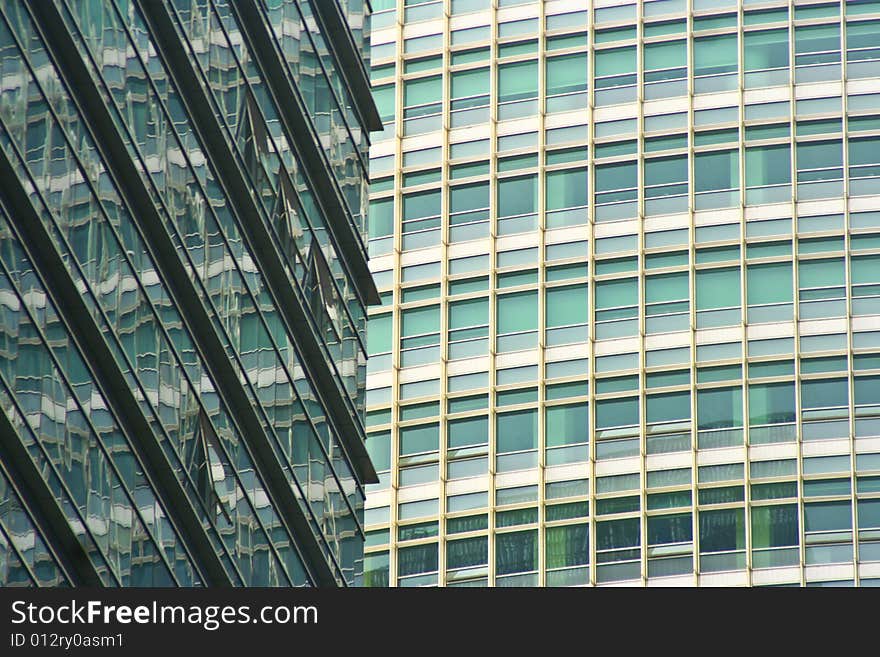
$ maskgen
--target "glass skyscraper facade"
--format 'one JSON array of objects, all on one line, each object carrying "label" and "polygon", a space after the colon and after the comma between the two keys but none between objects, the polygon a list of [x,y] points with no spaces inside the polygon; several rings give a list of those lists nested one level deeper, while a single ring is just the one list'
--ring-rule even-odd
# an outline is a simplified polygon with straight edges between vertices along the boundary
[{"label": "glass skyscraper facade", "polygon": [[694,585],[880,585],[880,3],[705,0],[372,0],[371,80],[384,127],[371,146],[370,263],[383,303],[369,312],[366,441],[380,478],[367,495],[365,583],[375,586]]},{"label": "glass skyscraper facade", "polygon": [[369,131],[382,127],[368,86],[368,4],[360,0],[2,0],[0,15],[0,585],[201,586],[347,586],[362,581],[364,485],[377,479],[364,445],[365,306],[379,301],[367,264],[366,216]]}]

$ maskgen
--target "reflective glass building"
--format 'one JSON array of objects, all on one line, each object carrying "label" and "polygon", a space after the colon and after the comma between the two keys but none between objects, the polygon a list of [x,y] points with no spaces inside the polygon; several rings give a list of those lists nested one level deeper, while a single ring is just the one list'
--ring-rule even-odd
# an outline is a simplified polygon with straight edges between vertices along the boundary
[{"label": "reflective glass building", "polygon": [[365,307],[379,300],[366,263],[368,132],[381,126],[366,75],[368,3],[359,0],[3,0],[0,4],[0,585],[208,586],[347,586],[362,580],[364,485],[377,479],[364,445]]},{"label": "reflective glass building", "polygon": [[383,306],[370,309],[367,426],[380,483],[368,487],[366,583],[391,586],[672,585],[877,585],[880,581],[880,1],[682,0],[373,0],[371,78],[385,130],[371,146],[370,251]]}]

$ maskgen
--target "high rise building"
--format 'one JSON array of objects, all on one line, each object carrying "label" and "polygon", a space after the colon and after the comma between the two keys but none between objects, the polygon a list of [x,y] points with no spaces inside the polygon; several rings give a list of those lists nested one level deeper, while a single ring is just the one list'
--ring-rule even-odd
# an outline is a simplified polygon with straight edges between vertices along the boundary
[{"label": "high rise building", "polygon": [[366,263],[367,132],[380,126],[362,57],[368,57],[367,4],[361,0],[132,0],[4,0],[0,7],[0,585],[346,586],[361,582],[363,562],[363,486],[377,477],[364,445],[365,306],[379,300]]},{"label": "high rise building", "polygon": [[880,3],[759,0],[374,0],[371,35],[373,90],[385,127],[371,147],[370,262],[384,305],[370,309],[367,439],[381,482],[368,487],[366,582],[373,585],[878,585],[880,574]]}]

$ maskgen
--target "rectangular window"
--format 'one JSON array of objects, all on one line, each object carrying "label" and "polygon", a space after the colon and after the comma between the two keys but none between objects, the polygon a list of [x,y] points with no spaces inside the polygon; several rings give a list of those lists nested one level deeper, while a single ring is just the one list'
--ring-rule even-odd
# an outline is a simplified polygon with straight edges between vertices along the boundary
[{"label": "rectangular window", "polygon": [[576,53],[563,56],[547,58],[546,63],[545,78],[546,94],[549,96],[561,94],[567,94],[586,91],[588,78],[587,53]]},{"label": "rectangular window", "polygon": [[790,262],[763,264],[748,264],[747,269],[747,284],[748,318],[749,323],[791,320],[793,310],[793,296],[792,267]]},{"label": "rectangular window", "polygon": [[754,88],[789,84],[789,41],[787,28],[748,32],[744,33],[744,59],[746,88]]},{"label": "rectangular window", "polygon": [[697,327],[702,328],[740,324],[741,295],[740,274],[739,267],[715,269],[701,269],[696,271],[696,293]]},{"label": "rectangular window", "polygon": [[695,81],[694,93],[709,93],[727,90],[736,89],[738,64],[738,39],[736,34],[727,34],[696,38],[693,42],[693,61]]},{"label": "rectangular window", "polygon": [[627,335],[634,335],[637,330],[638,306],[638,278],[624,278],[620,279],[603,280],[596,283],[595,288],[596,328],[597,338],[620,337]]},{"label": "rectangular window", "polygon": [[588,293],[587,284],[548,288],[545,293],[545,310],[546,345],[565,344],[586,341],[588,332]]},{"label": "rectangular window", "polygon": [[[538,181],[537,174],[532,175],[500,179],[497,184],[497,204],[498,226],[499,233],[506,234],[537,229],[537,191]],[[517,217],[510,220],[509,217]]]},{"label": "rectangular window", "polygon": [[689,275],[687,271],[650,276],[645,276],[646,332],[650,334],[684,330],[688,329],[690,324],[689,315],[690,302]]},{"label": "rectangular window", "polygon": [[782,201],[788,199],[790,195],[791,171],[791,159],[790,148],[788,144],[751,147],[745,149],[746,202],[750,205]]},{"label": "rectangular window", "polygon": [[581,168],[549,171],[545,173],[545,195],[546,199],[545,206],[546,214],[545,223],[547,228],[554,228],[566,226],[583,224],[587,222],[588,188],[588,170],[586,166]]},{"label": "rectangular window", "polygon": [[749,384],[749,409],[750,443],[755,444],[783,442],[789,442],[795,440],[795,382],[778,382],[780,383]]}]

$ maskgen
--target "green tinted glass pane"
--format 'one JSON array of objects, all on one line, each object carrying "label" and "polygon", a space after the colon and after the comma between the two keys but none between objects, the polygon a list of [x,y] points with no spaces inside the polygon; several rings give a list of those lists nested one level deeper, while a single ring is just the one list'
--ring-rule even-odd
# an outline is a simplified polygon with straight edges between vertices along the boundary
[{"label": "green tinted glass pane", "polygon": [[618,280],[609,280],[601,281],[596,283],[596,309],[602,309],[624,306],[632,306],[638,304],[638,279],[634,278],[629,278]]},{"label": "green tinted glass pane", "polygon": [[404,337],[437,332],[440,328],[440,306],[428,306],[404,311],[402,315],[402,336]]},{"label": "green tinted glass pane", "polygon": [[648,495],[647,502],[648,510],[652,510],[687,506],[691,505],[691,491],[676,491],[674,492],[653,494]]},{"label": "green tinted glass pane", "polygon": [[804,504],[804,528],[806,532],[813,531],[831,531],[850,530],[852,526],[852,513],[850,500]]},{"label": "green tinted glass pane", "polygon": [[489,206],[489,182],[451,187],[450,190],[449,200],[450,206],[449,210],[451,214],[470,210],[486,208]]},{"label": "green tinted glass pane", "polygon": [[588,168],[581,168],[546,172],[546,210],[552,210],[583,206],[588,204]]},{"label": "green tinted glass pane", "polygon": [[751,425],[772,424],[795,421],[795,386],[794,381],[768,384],[750,384],[749,389],[749,416]]},{"label": "green tinted glass pane", "polygon": [[547,95],[567,93],[587,90],[587,53],[577,53],[570,55],[546,59],[546,78],[545,82]]},{"label": "green tinted glass pane", "polygon": [[398,551],[398,575],[402,576],[414,574],[432,572],[438,570],[438,545],[435,543],[426,545],[400,548]]},{"label": "green tinted glass pane", "polygon": [[842,143],[838,140],[823,142],[803,142],[797,144],[797,167],[799,171],[811,169],[835,167],[841,167],[843,163],[842,156]]},{"label": "green tinted glass pane", "polygon": [[724,509],[708,511],[699,511],[699,535],[701,553],[709,553],[743,549],[745,545],[745,533],[744,510],[740,508],[736,509]]},{"label": "green tinted glass pane", "polygon": [[877,150],[877,139],[874,137],[859,139],[849,139],[849,165],[854,166],[874,164],[880,162],[880,154]]},{"label": "green tinted glass pane", "polygon": [[377,354],[390,352],[392,343],[392,314],[371,316],[368,321],[367,340],[367,350],[369,354]]},{"label": "green tinted glass pane", "polygon": [[840,407],[847,406],[849,396],[847,379],[823,379],[821,380],[810,380],[801,382],[801,392],[802,408],[806,409],[817,408]]},{"label": "green tinted glass pane", "polygon": [[482,565],[488,563],[488,537],[484,536],[481,536],[453,541],[446,542],[446,549],[447,569],[453,569]]},{"label": "green tinted glass pane", "polygon": [[488,528],[488,515],[476,515],[471,516],[452,518],[447,519],[446,525],[448,534],[462,533],[472,531],[478,531]]},{"label": "green tinted glass pane", "polygon": [[792,302],[792,267],[790,262],[756,265],[748,265],[747,270],[747,297],[749,305],[753,305],[788,302]]},{"label": "green tinted glass pane", "polygon": [[376,434],[368,434],[366,442],[367,450],[377,472],[389,470],[391,466],[391,432],[383,432]]},{"label": "green tinted glass pane", "polygon": [[635,73],[637,65],[636,58],[636,46],[602,50],[596,51],[595,58],[595,76],[599,77]]},{"label": "green tinted glass pane", "polygon": [[545,430],[546,446],[551,447],[588,442],[588,408],[586,403],[549,407],[545,408]]},{"label": "green tinted glass pane", "polygon": [[751,487],[751,497],[755,500],[776,499],[780,498],[797,497],[797,482],[775,482],[777,483],[759,484],[753,484]]},{"label": "green tinted glass pane", "polygon": [[739,187],[738,150],[729,150],[731,151],[703,152],[695,154],[694,176],[695,180],[695,192],[702,192],[731,189]]},{"label": "green tinted glass pane", "polygon": [[672,515],[650,516],[647,522],[648,545],[660,545],[689,542],[693,540],[692,518],[690,513]]},{"label": "green tinted glass pane", "polygon": [[497,184],[498,196],[498,216],[503,217],[537,212],[537,175],[526,176],[499,180]]},{"label": "green tinted glass pane", "polygon": [[871,528],[880,528],[880,499],[859,500],[857,509],[858,513],[858,525],[860,529]]},{"label": "green tinted glass pane", "polygon": [[619,426],[628,426],[638,424],[639,420],[639,411],[638,398],[624,398],[622,399],[612,399],[598,400],[596,403],[596,424],[597,428],[605,428]]},{"label": "green tinted glass pane", "polygon": [[789,504],[773,506],[751,508],[751,537],[753,549],[792,546],[798,545],[799,539],[798,504]]},{"label": "green tinted glass pane", "polygon": [[846,274],[844,258],[830,259],[799,261],[798,266],[799,285],[801,289],[819,287],[844,286]]},{"label": "green tinted glass pane", "polygon": [[740,272],[739,268],[716,269],[700,270],[696,272],[696,292],[697,310],[707,310],[719,308],[740,306]]},{"label": "green tinted glass pane", "polygon": [[875,48],[880,47],[880,31],[878,31],[876,22],[872,21],[866,21],[862,22],[848,22],[846,28],[846,41],[848,49],[861,48]]},{"label": "green tinted glass pane", "polygon": [[537,569],[538,545],[537,547],[538,533],[536,529],[527,531],[497,534],[495,538],[495,549],[496,575],[502,575],[532,571]]},{"label": "green tinted glass pane", "polygon": [[686,391],[670,393],[658,395],[648,395],[646,398],[647,423],[665,422],[689,419],[691,415],[690,408],[690,392]]},{"label": "green tinted glass pane", "polygon": [[648,303],[673,301],[689,298],[689,276],[687,271],[651,276],[645,278],[645,302]]},{"label": "green tinted glass pane", "polygon": [[480,326],[488,324],[489,320],[489,298],[479,298],[464,301],[451,303],[449,306],[449,329],[451,330],[474,326]]},{"label": "green tinted glass pane", "polygon": [[851,283],[854,285],[876,283],[880,282],[880,254],[855,257],[851,257]]},{"label": "green tinted glass pane", "polygon": [[545,507],[545,517],[546,521],[550,522],[558,520],[565,520],[574,518],[587,517],[589,514],[589,503],[585,501],[583,502],[575,502],[563,504],[549,505]]},{"label": "green tinted glass pane", "polygon": [[502,453],[532,449],[536,449],[537,445],[538,423],[538,415],[536,409],[499,414],[496,417],[496,443],[498,453]]},{"label": "green tinted glass pane", "polygon": [[437,451],[439,447],[439,425],[435,424],[402,428],[399,430],[400,454],[402,456],[424,452]]},{"label": "green tinted glass pane", "polygon": [[546,290],[546,319],[545,323],[547,327],[556,327],[588,323],[588,294],[586,285],[574,285],[564,287],[550,288]]},{"label": "green tinted glass pane", "polygon": [[778,29],[745,33],[744,54],[745,70],[750,71],[776,68],[789,67],[789,52],[788,29]]},{"label": "green tinted glass pane", "polygon": [[383,122],[387,122],[393,119],[395,115],[395,84],[378,87],[373,87],[373,97],[381,118]]},{"label": "green tinted glass pane", "polygon": [[828,24],[826,25],[798,26],[795,30],[795,50],[796,54],[809,53],[840,50],[840,29],[839,24]]},{"label": "green tinted glass pane", "polygon": [[626,518],[628,519],[615,520],[596,523],[596,550],[606,550],[631,547],[638,547],[640,543],[640,518]]},{"label": "green tinted glass pane", "polygon": [[697,407],[698,429],[714,429],[734,427],[741,427],[743,415],[742,411],[743,401],[742,388],[738,386],[727,388],[699,390],[697,394]]},{"label": "green tinted glass pane", "polygon": [[393,235],[394,229],[394,203],[393,198],[371,201],[369,208],[369,229],[371,238]]},{"label": "green tinted glass pane", "polygon": [[449,421],[447,425],[448,437],[448,444],[449,448],[459,448],[469,446],[486,444],[488,441],[488,418],[484,416],[480,417],[470,418]]},{"label": "green tinted glass pane", "polygon": [[441,102],[443,97],[442,76],[431,76],[433,77],[422,78],[406,81],[404,84],[404,103],[406,107],[432,103],[436,103]]},{"label": "green tinted glass pane", "polygon": [[709,37],[694,39],[694,74],[698,76],[735,72],[737,68],[738,51],[737,44],[737,35],[718,35]]},{"label": "green tinted glass pane", "polygon": [[790,149],[788,144],[783,145],[765,146],[747,148],[745,152],[745,174],[747,187],[781,184],[791,183],[791,174]]},{"label": "green tinted glass pane", "polygon": [[649,186],[676,183],[686,182],[688,178],[688,160],[686,155],[658,158],[645,160],[644,171],[644,185]]},{"label": "green tinted glass pane", "polygon": [[687,42],[684,40],[646,44],[644,48],[644,68],[647,71],[671,68],[682,68],[687,66]]},{"label": "green tinted glass pane", "polygon": [[618,163],[602,165],[596,167],[595,178],[596,190],[600,192],[622,189],[636,188],[638,181],[638,165],[634,162],[632,163]]},{"label": "green tinted glass pane", "polygon": [[546,551],[546,568],[554,568],[571,567],[589,563],[589,524],[577,524],[554,527],[549,527],[545,529]]},{"label": "green tinted glass pane", "polygon": [[441,202],[440,190],[405,195],[403,198],[403,217],[405,221],[426,217],[435,216],[440,214]]},{"label": "green tinted glass pane", "polygon": [[451,97],[455,99],[488,94],[490,89],[489,68],[481,68],[472,70],[453,72],[451,78]]},{"label": "green tinted glass pane", "polygon": [[537,290],[505,295],[497,297],[497,307],[496,311],[497,331],[500,334],[537,329],[537,309],[538,303]]},{"label": "green tinted glass pane", "polygon": [[498,66],[498,96],[499,102],[503,102],[536,97],[538,93],[538,64],[536,60]]}]

